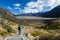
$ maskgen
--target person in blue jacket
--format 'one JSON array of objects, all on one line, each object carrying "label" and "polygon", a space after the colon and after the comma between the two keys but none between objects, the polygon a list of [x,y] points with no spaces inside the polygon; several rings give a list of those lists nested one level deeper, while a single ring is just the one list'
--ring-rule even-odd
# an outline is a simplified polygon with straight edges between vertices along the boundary
[{"label": "person in blue jacket", "polygon": [[19,34],[21,34],[21,26],[19,24],[18,27]]}]

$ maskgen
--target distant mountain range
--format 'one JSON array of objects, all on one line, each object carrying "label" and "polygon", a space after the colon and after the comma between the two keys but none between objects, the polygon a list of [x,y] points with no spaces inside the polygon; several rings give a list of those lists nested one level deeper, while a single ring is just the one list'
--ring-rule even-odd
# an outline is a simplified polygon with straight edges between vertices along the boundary
[{"label": "distant mountain range", "polygon": [[42,17],[56,17],[54,18],[58,17],[59,19],[60,15],[60,6],[58,6],[56,7],[50,11],[48,12],[44,12],[46,13],[42,14]]},{"label": "distant mountain range", "polygon": [[50,11],[46,12],[42,12],[34,13],[28,13],[16,15],[14,16],[37,16],[44,17],[55,18],[60,18],[60,5],[56,7]]}]

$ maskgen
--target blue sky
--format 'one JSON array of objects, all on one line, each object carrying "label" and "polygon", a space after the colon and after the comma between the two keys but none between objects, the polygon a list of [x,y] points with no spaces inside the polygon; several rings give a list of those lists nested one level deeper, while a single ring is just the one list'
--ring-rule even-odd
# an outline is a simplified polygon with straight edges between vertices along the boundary
[{"label": "blue sky", "polygon": [[14,9],[15,8],[14,4],[21,4],[23,5],[19,6],[22,10],[23,9],[27,2],[32,1],[30,0],[0,0],[0,6],[9,10],[10,11],[15,14],[19,14],[18,10]]},{"label": "blue sky", "polygon": [[4,6],[5,7],[9,6],[13,7],[13,4],[22,4],[23,6],[28,2],[31,0],[0,0],[0,6]]},{"label": "blue sky", "polygon": [[60,0],[52,0],[54,1],[50,0],[0,0],[0,7],[2,7],[8,10],[14,14],[16,15],[17,14],[28,13],[32,13],[43,12],[48,11],[59,5],[60,5]]}]

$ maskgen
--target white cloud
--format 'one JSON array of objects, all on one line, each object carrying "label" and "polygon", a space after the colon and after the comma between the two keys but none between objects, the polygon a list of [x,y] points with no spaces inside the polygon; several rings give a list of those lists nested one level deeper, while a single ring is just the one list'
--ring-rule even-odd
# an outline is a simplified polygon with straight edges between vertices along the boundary
[{"label": "white cloud", "polygon": [[13,4],[14,6],[18,7],[22,4]]},{"label": "white cloud", "polygon": [[36,9],[32,9],[28,7],[24,7],[26,8],[23,10],[23,12],[28,13],[36,13],[40,10]]},{"label": "white cloud", "polygon": [[32,12],[31,11],[31,9],[27,7],[25,7],[23,11],[23,12],[28,13]]},{"label": "white cloud", "polygon": [[21,4],[14,4],[15,8],[14,6],[14,9],[17,10],[18,14],[21,13],[22,13],[22,9],[20,8]]},{"label": "white cloud", "polygon": [[22,8],[18,7],[13,8],[15,9],[18,10],[16,9],[20,10]]},{"label": "white cloud", "polygon": [[48,5],[52,6],[55,5],[56,1],[57,0],[49,0]]},{"label": "white cloud", "polygon": [[[46,11],[50,10],[58,5],[60,5],[60,0],[37,0],[36,2],[32,2],[32,1],[27,3],[26,6],[23,11],[25,13],[35,13],[43,11],[44,11],[46,10],[42,10],[44,9],[43,6],[47,6],[45,7],[51,6],[51,8],[47,10]],[[46,7],[46,9],[47,9],[47,8]]]},{"label": "white cloud", "polygon": [[12,8],[8,6],[8,9],[12,9]]},{"label": "white cloud", "polygon": [[31,8],[33,8],[38,6],[36,2],[29,2],[28,4],[27,2],[27,6]]}]

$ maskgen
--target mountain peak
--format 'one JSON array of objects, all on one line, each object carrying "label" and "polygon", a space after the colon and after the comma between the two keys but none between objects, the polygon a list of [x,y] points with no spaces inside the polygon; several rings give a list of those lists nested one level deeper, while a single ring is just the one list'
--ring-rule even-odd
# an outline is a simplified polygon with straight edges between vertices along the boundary
[{"label": "mountain peak", "polygon": [[55,18],[60,18],[60,5],[54,8],[50,11],[46,12],[43,14],[42,13],[42,17],[46,17]]}]

